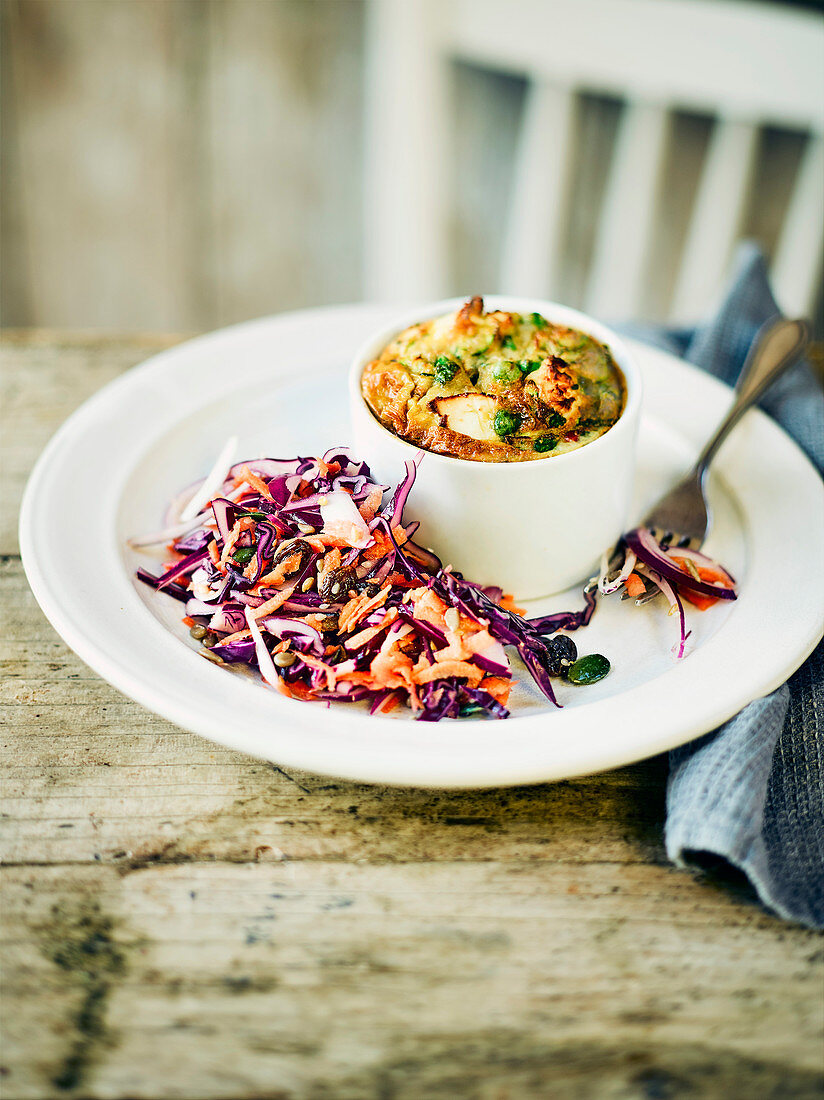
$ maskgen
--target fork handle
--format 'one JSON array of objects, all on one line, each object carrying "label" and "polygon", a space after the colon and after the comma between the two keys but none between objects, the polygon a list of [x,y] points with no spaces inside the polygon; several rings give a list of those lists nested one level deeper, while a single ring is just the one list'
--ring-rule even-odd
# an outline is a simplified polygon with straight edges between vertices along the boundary
[{"label": "fork handle", "polygon": [[759,331],[749,352],[737,384],[735,399],[727,415],[700,454],[695,467],[696,475],[702,476],[716,452],[730,431],[743,415],[786,370],[795,364],[809,343],[810,331],[807,322],[801,319],[791,320],[779,317],[765,323]]}]

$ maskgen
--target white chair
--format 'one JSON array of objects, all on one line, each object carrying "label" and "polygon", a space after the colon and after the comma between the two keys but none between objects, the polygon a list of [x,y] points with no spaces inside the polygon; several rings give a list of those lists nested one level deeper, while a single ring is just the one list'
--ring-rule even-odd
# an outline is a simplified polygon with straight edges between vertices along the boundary
[{"label": "white chair", "polygon": [[450,135],[449,66],[456,59],[527,77],[528,89],[499,278],[500,291],[551,298],[557,291],[563,228],[575,186],[569,175],[576,138],[576,97],[587,91],[618,96],[624,101],[606,186],[583,308],[608,320],[642,314],[641,290],[656,229],[657,197],[674,109],[713,115],[715,120],[680,260],[669,319],[692,322],[708,308],[722,284],[750,194],[759,129],[766,124],[806,133],[806,144],[772,263],[772,278],[780,304],[790,314],[811,310],[821,270],[824,241],[824,20],[812,12],[724,0],[370,0],[368,45],[366,191],[366,275],[368,295],[380,301],[439,297],[448,286],[447,221]]}]

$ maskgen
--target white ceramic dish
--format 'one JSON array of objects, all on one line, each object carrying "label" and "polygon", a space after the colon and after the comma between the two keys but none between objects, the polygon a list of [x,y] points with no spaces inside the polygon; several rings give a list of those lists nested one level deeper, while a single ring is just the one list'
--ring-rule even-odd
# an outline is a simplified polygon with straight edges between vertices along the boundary
[{"label": "white ceramic dish", "polygon": [[624,376],[627,391],[624,411],[613,427],[600,438],[575,451],[526,462],[477,462],[423,451],[387,430],[368,408],[361,391],[362,370],[400,332],[415,323],[456,311],[466,299],[458,298],[432,303],[400,316],[371,336],[357,352],[350,370],[349,393],[355,450],[367,456],[378,481],[389,481],[408,458],[420,458],[415,487],[415,516],[421,523],[418,541],[437,547],[442,560],[458,564],[465,574],[484,584],[497,584],[523,601],[559,592],[595,571],[602,552],[612,546],[625,528],[634,481],[635,449],[641,406],[641,379],[633,357],[616,334],[590,317],[564,306],[542,300],[485,295],[485,308],[528,314],[537,311],[550,321],[586,332],[608,347]]},{"label": "white ceramic dish", "polygon": [[[668,654],[676,630],[659,605],[640,610],[627,603],[605,601],[578,640],[581,650],[606,652],[614,662],[610,676],[590,688],[558,687],[564,710],[553,710],[527,682],[513,691],[513,718],[505,722],[465,720],[435,724],[367,716],[362,710],[287,701],[250,676],[232,674],[200,658],[179,619],[180,606],[132,580],[138,559],[124,548],[127,536],[154,529],[173,491],[204,474],[226,437],[236,432],[247,454],[305,455],[346,439],[346,367],[359,344],[397,311],[360,306],[302,312],[263,320],[202,337],[153,358],[104,389],[75,413],[50,442],[31,476],[21,513],[20,532],[24,564],[35,595],[57,631],[91,667],[121,691],[177,724],[228,746],[286,765],[362,780],[426,786],[489,786],[555,779],[616,766],[675,746],[727,719],[748,701],[775,688],[802,662],[820,637],[824,596],[824,491],[816,472],[789,438],[762,413],[749,413],[719,454],[709,488],[717,522],[707,549],[727,563],[741,582],[741,598],[730,606],[690,615],[696,651],[677,666]],[[633,512],[638,516],[691,461],[729,404],[730,390],[703,373],[662,353],[633,343],[646,388]],[[536,604],[536,610],[580,605],[574,592]]]}]

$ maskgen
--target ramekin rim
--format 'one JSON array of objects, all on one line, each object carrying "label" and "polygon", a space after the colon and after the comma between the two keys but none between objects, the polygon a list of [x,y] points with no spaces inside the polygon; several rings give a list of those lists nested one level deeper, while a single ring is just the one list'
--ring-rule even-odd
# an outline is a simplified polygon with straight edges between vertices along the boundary
[{"label": "ramekin rim", "polygon": [[[626,401],[618,420],[598,438],[575,449],[561,454],[518,461],[476,460],[430,451],[404,439],[386,427],[369,406],[363,394],[360,382],[363,369],[374,353],[371,349],[380,342],[384,346],[397,334],[416,322],[416,317],[421,321],[441,316],[465,302],[468,296],[457,296],[411,307],[399,313],[396,319],[371,334],[357,349],[349,369],[350,402],[356,403],[368,416],[376,428],[395,444],[413,453],[446,463],[453,468],[455,463],[468,468],[500,471],[532,469],[536,463],[547,463],[547,468],[558,469],[558,464],[583,453],[592,455],[592,448],[603,449],[597,446],[612,436],[614,444],[616,429],[619,435],[635,430],[635,420],[640,411],[643,389],[640,373],[634,358],[620,336],[609,326],[581,311],[552,300],[513,295],[482,294],[485,304],[492,303],[491,307],[520,312],[540,312],[552,321],[552,310],[585,323],[576,327],[608,347],[624,377],[626,385]],[[613,350],[616,345],[619,355],[615,356]],[[600,336],[598,330],[607,335]]]}]

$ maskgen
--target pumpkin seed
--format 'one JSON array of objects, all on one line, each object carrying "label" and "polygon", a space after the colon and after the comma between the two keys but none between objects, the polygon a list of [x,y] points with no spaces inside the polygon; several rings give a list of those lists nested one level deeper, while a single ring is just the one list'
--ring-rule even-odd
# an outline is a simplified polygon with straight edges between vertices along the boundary
[{"label": "pumpkin seed", "polygon": [[611,666],[609,660],[601,654],[589,654],[578,659],[568,668],[567,677],[569,682],[580,685],[592,684],[601,680],[609,673]]}]

